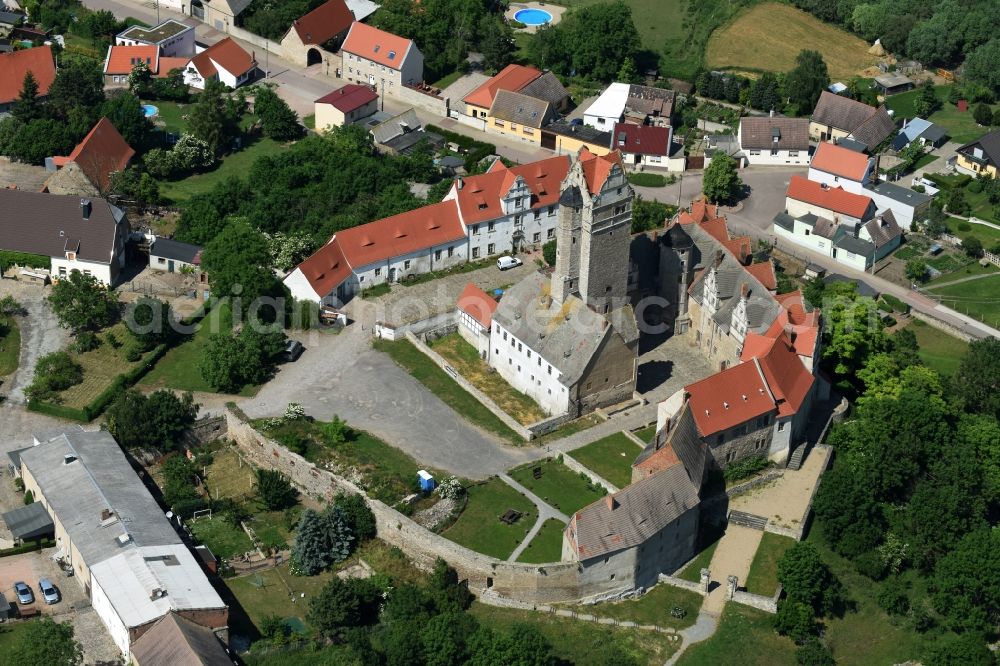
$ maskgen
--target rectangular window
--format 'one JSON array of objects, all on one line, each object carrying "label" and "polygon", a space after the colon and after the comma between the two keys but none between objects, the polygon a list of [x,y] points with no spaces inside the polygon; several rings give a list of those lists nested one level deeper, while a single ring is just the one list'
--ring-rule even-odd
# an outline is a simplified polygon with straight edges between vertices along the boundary
[{"label": "rectangular window", "polygon": [[552,239],[554,238],[555,230],[551,228],[547,230],[546,235],[547,239]]},{"label": "rectangular window", "polygon": [[489,244],[488,245],[488,255],[491,255],[495,253],[495,244],[491,243]]},{"label": "rectangular window", "polygon": [[442,252],[439,248],[438,250],[435,251],[434,256],[435,260],[440,260]]},{"label": "rectangular window", "polygon": [[550,205],[547,209],[547,216],[551,216],[555,214],[555,207],[554,205]]},{"label": "rectangular window", "polygon": [[786,422],[779,422],[778,425],[778,431],[780,432],[784,430],[785,428]]},{"label": "rectangular window", "polygon": [[359,283],[363,283],[365,281],[365,277],[366,276],[362,275],[360,276],[359,277]]},{"label": "rectangular window", "polygon": [[541,210],[535,210],[533,213],[533,218],[536,222],[540,219],[541,215]]},{"label": "rectangular window", "polygon": [[478,235],[479,234],[479,230],[480,224],[476,224],[472,226],[472,231],[474,235]]},{"label": "rectangular window", "polygon": [[550,364],[547,368],[548,374],[551,375],[552,373],[552,367]]},{"label": "rectangular window", "polygon": [[495,126],[499,128],[504,128],[506,124],[502,121],[498,119],[494,119],[495,125]]},{"label": "rectangular window", "polygon": [[518,342],[517,347],[519,352],[523,352],[523,350],[522,343]]},{"label": "rectangular window", "polygon": [[454,256],[454,246],[449,246],[447,251],[447,255],[449,258]]},{"label": "rectangular window", "polygon": [[788,156],[791,157],[797,157],[799,151],[790,151],[792,150],[788,151]]},{"label": "rectangular window", "polygon": [[523,131],[526,136],[534,136],[534,130],[530,128],[526,127],[525,127]]},{"label": "rectangular window", "polygon": [[376,276],[380,276],[381,274],[381,268],[375,268],[374,275]]},{"label": "rectangular window", "polygon": [[540,232],[535,232],[533,235],[533,242],[536,243],[540,242],[541,238],[541,236]]},{"label": "rectangular window", "polygon": [[503,334],[503,340],[505,340],[505,342],[508,338],[508,335],[506,331],[504,331]]},{"label": "rectangular window", "polygon": [[513,123],[511,123],[510,128],[511,130],[516,131],[518,128],[517,124]]},{"label": "rectangular window", "polygon": [[472,257],[477,259],[480,255],[480,248],[475,246],[472,250]]},{"label": "rectangular window", "polygon": [[759,156],[760,154],[760,150],[750,150],[749,153],[752,156]]},{"label": "rectangular window", "polygon": [[408,270],[410,267],[410,260],[405,260],[404,263],[404,270]]},{"label": "rectangular window", "polygon": [[530,349],[527,352],[527,358],[529,358],[529,360],[532,356],[532,353]]},{"label": "rectangular window", "polygon": [[488,224],[488,232],[493,232],[495,228],[495,221],[489,221]]}]

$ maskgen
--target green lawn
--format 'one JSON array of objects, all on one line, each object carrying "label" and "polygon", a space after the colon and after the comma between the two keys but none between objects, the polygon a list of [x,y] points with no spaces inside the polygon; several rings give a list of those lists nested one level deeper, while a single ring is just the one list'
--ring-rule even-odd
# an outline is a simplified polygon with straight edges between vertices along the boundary
[{"label": "green lawn", "polygon": [[[940,125],[949,131],[951,141],[961,144],[967,143],[976,139],[988,132],[989,128],[980,127],[975,122],[971,108],[966,112],[959,112],[956,106],[947,101],[950,85],[935,86],[935,96],[942,102],[942,107],[930,116],[929,120]],[[920,89],[915,89],[904,93],[891,96],[886,100],[886,106],[895,112],[896,118],[912,118],[916,116],[916,103],[921,93]]]},{"label": "green lawn", "polygon": [[906,327],[916,335],[919,348],[919,356],[927,366],[945,376],[950,376],[957,370],[968,348],[968,343],[934,327],[920,320],[915,319]]},{"label": "green lawn", "polygon": [[147,103],[157,107],[158,112],[154,120],[154,124],[170,133],[181,134],[187,129],[187,116],[194,104],[190,103],[182,103],[167,101],[155,101],[143,100],[143,103]]},{"label": "green lawn", "polygon": [[205,484],[212,499],[231,499],[239,501],[243,501],[254,496],[254,470],[247,464],[242,462],[235,448],[226,448],[212,453],[213,462],[205,468]]},{"label": "green lawn", "polygon": [[573,458],[600,476],[620,489],[630,484],[631,480],[631,465],[641,450],[631,438],[620,432],[613,434],[570,452]]},{"label": "green lawn", "polygon": [[[142,359],[135,361],[128,361],[126,356],[129,348],[135,344],[135,340],[122,321],[98,334],[101,344],[95,349],[82,353],[69,349],[69,354],[83,367],[83,381],[59,393],[62,403],[67,407],[80,409],[89,404],[115,381],[118,376],[133,369],[142,363]],[[106,336],[112,332],[116,339],[122,343],[117,349],[106,342]]]},{"label": "green lawn", "polygon": [[654,423],[633,433],[636,437],[640,439],[643,443],[648,444],[656,434],[656,424]]},{"label": "green lawn", "polygon": [[252,623],[258,628],[262,619],[268,615],[277,615],[286,620],[296,618],[307,626],[306,619],[309,602],[333,576],[333,572],[323,572],[314,577],[294,576],[289,573],[289,564],[286,562],[275,568],[226,580],[226,584],[240,604]]},{"label": "green lawn", "polygon": [[544,522],[539,531],[521,554],[517,561],[522,562],[539,564],[557,562],[561,560],[563,533],[566,525],[557,519],[550,518]]},{"label": "green lawn", "polygon": [[793,539],[787,537],[765,532],[762,538],[750,568],[745,584],[747,591],[751,593],[767,596],[773,596],[778,587],[777,571],[777,562],[787,550],[797,542]]},{"label": "green lawn", "polygon": [[[603,488],[596,487],[591,482],[553,458],[544,461],[526,464],[510,471],[510,476],[555,508],[568,515],[590,504],[606,494]],[[533,470],[541,469],[541,478],[534,478]]]},{"label": "green lawn", "polygon": [[456,332],[438,339],[431,344],[432,348],[453,366],[455,370],[474,386],[485,394],[502,410],[523,425],[530,425],[547,417],[545,411],[530,397],[515,389],[481,358],[477,350]]},{"label": "green lawn", "polygon": [[[222,303],[213,308],[198,326],[198,330],[185,342],[168,351],[141,381],[141,385],[148,388],[169,388],[182,391],[215,392],[213,388],[205,381],[200,372],[199,365],[203,352],[209,341],[210,336],[215,333],[232,333],[232,315],[228,304]],[[240,396],[253,396],[257,391],[259,386],[246,386],[239,392]]]},{"label": "green lawn", "polygon": [[459,69],[458,69],[448,74],[431,84],[434,88],[444,89],[456,81],[463,76],[463,72]]},{"label": "green lawn", "polygon": [[188,523],[196,540],[207,545],[216,557],[222,560],[253,550],[253,546],[249,537],[241,527],[234,525],[220,515],[215,515],[211,518],[205,517]]},{"label": "green lawn", "polygon": [[[1000,230],[980,224],[973,224],[949,217],[946,221],[947,226],[950,233],[964,239],[971,237],[977,237],[982,243],[985,249],[989,249],[1000,243]],[[976,196],[967,190],[967,197],[972,204],[971,197]],[[980,216],[976,214],[976,217],[984,217],[991,218],[991,215]],[[986,207],[991,208],[987,202]]]},{"label": "green lawn", "polygon": [[992,264],[988,264],[984,267],[977,262],[973,262],[951,273],[944,274],[927,282],[925,286],[929,287],[955,281],[967,277],[978,275],[983,275],[996,273],[1000,271],[997,267]]},{"label": "green lawn", "polygon": [[709,568],[714,553],[719,543],[719,539],[717,539],[701,551],[678,575],[682,579],[697,583],[700,582],[700,573],[702,568]]},{"label": "green lawn", "polygon": [[[703,601],[703,597],[695,592],[660,583],[638,599],[595,604],[577,610],[601,617],[608,617],[624,621],[632,621],[642,625],[653,625],[681,629],[694,624]],[[676,618],[671,615],[671,610],[676,606],[688,611],[684,618]]]},{"label": "green lawn", "polygon": [[941,303],[957,311],[977,319],[992,326],[1000,326],[1000,274],[971,281],[942,287],[931,287],[928,291],[936,297],[940,298]]},{"label": "green lawn", "polygon": [[160,191],[163,197],[174,203],[183,202],[195,195],[209,192],[219,183],[231,177],[242,177],[247,173],[251,165],[259,158],[265,155],[287,150],[287,144],[281,144],[268,137],[257,139],[241,150],[224,157],[219,165],[209,172],[193,175],[178,181],[160,181]]},{"label": "green lawn", "polygon": [[462,388],[446,373],[408,341],[391,342],[379,339],[373,342],[374,348],[388,354],[392,359],[460,415],[474,424],[500,436],[512,443],[523,443],[523,439],[518,435],[470,394]]},{"label": "green lawn", "polygon": [[638,664],[662,664],[676,651],[678,643],[671,642],[665,634],[629,628],[610,627],[590,622],[561,617],[549,614],[490,606],[475,602],[469,611],[484,626],[502,630],[509,630],[516,624],[530,624],[539,630],[552,645],[560,664],[611,664],[620,663],[614,659],[616,650],[626,653]]},{"label": "green lawn", "polygon": [[[721,664],[738,664],[742,666],[794,666],[798,663],[795,657],[795,645],[790,639],[778,635],[773,628],[773,616],[763,611],[734,603],[726,603],[717,631],[712,637],[705,641],[691,646],[677,662],[681,666],[717,666]],[[885,664],[894,662],[873,660],[868,664]],[[840,663],[840,654],[835,652]]]},{"label": "green lawn", "polygon": [[19,362],[20,344],[20,334],[18,325],[13,318],[4,318],[0,317],[0,377],[13,374],[16,370]]},{"label": "green lawn", "polygon": [[311,129],[315,129],[315,114],[308,114],[302,118],[302,123],[306,128]]},{"label": "green lawn", "polygon": [[291,545],[294,539],[294,532],[289,528],[290,520],[296,519],[302,510],[301,506],[290,508],[288,516],[284,511],[262,511],[254,515],[249,524],[262,544],[266,547],[275,547],[281,549]]},{"label": "green lawn", "polygon": [[[531,528],[537,518],[537,510],[532,502],[497,477],[485,483],[469,486],[467,505],[455,523],[442,533],[444,537],[478,552],[504,560],[509,556]],[[521,513],[521,518],[511,525],[501,522],[499,517],[510,508]]]},{"label": "green lawn", "polygon": [[667,183],[667,178],[661,174],[647,173],[628,173],[628,180],[630,184],[642,187],[664,187]]},{"label": "green lawn", "polygon": [[0,654],[9,654],[10,649],[18,639],[18,637],[24,630],[28,626],[27,622],[9,623],[0,624]]}]

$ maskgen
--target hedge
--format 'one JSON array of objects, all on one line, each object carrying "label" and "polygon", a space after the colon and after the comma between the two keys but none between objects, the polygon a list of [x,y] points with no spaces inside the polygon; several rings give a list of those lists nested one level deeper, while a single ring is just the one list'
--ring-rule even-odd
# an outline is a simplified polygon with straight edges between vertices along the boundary
[{"label": "hedge", "polygon": [[42,255],[11,251],[0,251],[0,270],[5,270],[12,265],[42,269],[48,269],[51,265],[50,257]]},{"label": "hedge", "polygon": [[468,151],[465,160],[465,169],[471,173],[476,165],[484,158],[492,154],[496,154],[496,145],[476,140],[433,125],[426,125],[426,131],[436,133],[444,137],[447,141],[455,143],[460,147]]},{"label": "hedge", "polygon": [[44,548],[54,547],[56,544],[53,539],[46,538],[38,541],[34,541],[10,548],[0,550],[0,557],[6,557],[31,552],[38,551]]}]

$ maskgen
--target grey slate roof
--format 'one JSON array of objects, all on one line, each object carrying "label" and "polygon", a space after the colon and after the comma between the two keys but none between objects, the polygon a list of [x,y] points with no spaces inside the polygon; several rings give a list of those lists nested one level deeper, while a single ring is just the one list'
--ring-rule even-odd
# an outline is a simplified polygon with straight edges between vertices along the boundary
[{"label": "grey slate roof", "polygon": [[774,117],[764,116],[762,117],[744,117],[740,119],[740,128],[741,148],[745,150],[750,149],[770,150],[774,145],[773,138],[778,137],[777,148],[781,150],[809,150],[809,119],[805,118]]},{"label": "grey slate roof", "polygon": [[852,138],[866,145],[870,151],[883,142],[895,132],[895,123],[884,105],[851,132]]},{"label": "grey slate roof", "polygon": [[699,504],[699,486],[690,480],[683,464],[675,466],[647,477],[582,509],[575,514],[576,542],[580,560],[587,560],[633,547],[645,542],[672,522]]},{"label": "grey slate roof", "polygon": [[90,197],[92,211],[88,220],[83,219],[81,211],[81,196],[58,195],[0,188],[0,249],[62,258],[70,245],[76,246],[78,260],[110,264],[114,254],[118,221],[124,219],[124,212],[97,197]]},{"label": "grey slate roof", "polygon": [[[47,501],[49,510],[58,518],[89,567],[137,546],[154,546],[183,543],[130,465],[114,438],[108,432],[77,432],[66,433],[20,453],[22,467],[29,470]],[[106,509],[114,511],[119,519],[102,525],[102,512]],[[132,539],[123,545],[117,537],[128,533]],[[77,457],[74,461],[66,463],[66,455]]]},{"label": "grey slate roof", "polygon": [[835,246],[852,253],[868,257],[872,256],[875,250],[875,246],[871,242],[852,236],[854,235],[846,234],[836,241]]},{"label": "grey slate roof", "polygon": [[548,102],[554,106],[558,107],[569,97],[569,93],[558,78],[552,72],[547,71],[519,90],[518,92],[525,95]]},{"label": "grey slate roof", "polygon": [[24,18],[24,14],[6,11],[0,11],[0,24],[4,24],[13,26],[15,25],[19,25]]},{"label": "grey slate roof", "polygon": [[773,222],[790,232],[794,231],[794,218],[784,212],[780,212],[774,217]]},{"label": "grey slate roof", "polygon": [[2,519],[15,540],[31,539],[54,533],[54,523],[42,504],[36,502],[2,514]]},{"label": "grey slate roof", "polygon": [[150,255],[154,257],[161,257],[189,263],[193,263],[197,255],[203,249],[199,246],[181,242],[166,238],[156,238],[150,249]]},{"label": "grey slate roof", "polygon": [[579,297],[571,296],[560,306],[551,297],[550,278],[537,272],[529,275],[506,291],[493,315],[493,319],[560,372],[559,381],[569,388],[574,385],[586,369],[606,336],[617,333],[629,342],[638,336],[633,311],[629,305],[605,316],[592,311]]},{"label": "grey slate roof", "polygon": [[836,145],[860,153],[866,153],[868,149],[865,143],[848,138],[841,138],[836,141]]},{"label": "grey slate roof", "polygon": [[876,186],[867,188],[881,195],[907,205],[917,207],[930,201],[934,198],[929,194],[917,192],[909,188],[903,187],[894,183],[886,182],[880,182]]},{"label": "grey slate roof", "polygon": [[813,233],[827,239],[833,239],[836,234],[839,226],[831,220],[821,217],[814,216]]},{"label": "grey slate roof", "polygon": [[233,662],[212,630],[197,624],[171,611],[165,615],[135,641],[130,650],[136,661],[143,666],[231,666]]},{"label": "grey slate roof", "polygon": [[886,210],[882,214],[866,223],[865,228],[875,244],[876,248],[880,248],[890,243],[902,235],[902,231],[895,219],[891,210]]},{"label": "grey slate roof", "polygon": [[551,107],[549,102],[519,93],[506,90],[498,90],[490,110],[490,115],[506,121],[536,128],[540,128],[547,122]]},{"label": "grey slate roof", "polygon": [[[383,142],[381,144],[400,154],[406,154],[410,152],[422,141],[427,141],[432,150],[436,147],[444,144],[444,137],[433,132],[429,132],[422,130],[417,130],[401,134]],[[464,159],[460,162],[464,165]]]},{"label": "grey slate roof", "polygon": [[957,152],[961,153],[969,157],[973,157],[973,149],[977,147],[981,149],[984,155],[984,161],[996,167],[1000,167],[1000,130],[995,130],[974,141],[968,143],[958,148]]},{"label": "grey slate roof", "polygon": [[943,126],[932,123],[925,131],[921,133],[920,137],[935,144],[948,136],[948,131]]},{"label": "grey slate roof", "polygon": [[420,128],[421,124],[414,109],[411,108],[378,124],[370,130],[375,143],[383,143],[407,131],[414,131]]},{"label": "grey slate roof", "polygon": [[675,91],[635,84],[631,84],[629,90],[625,109],[646,116],[669,117],[672,112],[675,96]]},{"label": "grey slate roof", "polygon": [[890,73],[877,76],[874,79],[879,85],[885,88],[892,88],[908,84],[913,84],[913,81],[907,76],[897,73]]}]

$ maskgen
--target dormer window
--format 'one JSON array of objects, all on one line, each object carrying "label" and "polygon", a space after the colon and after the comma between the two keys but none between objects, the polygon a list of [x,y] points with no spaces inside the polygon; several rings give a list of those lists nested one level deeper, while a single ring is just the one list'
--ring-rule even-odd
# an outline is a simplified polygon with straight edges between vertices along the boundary
[{"label": "dormer window", "polygon": [[394,60],[396,53],[395,51],[390,51],[388,55],[388,59],[390,60]]}]

